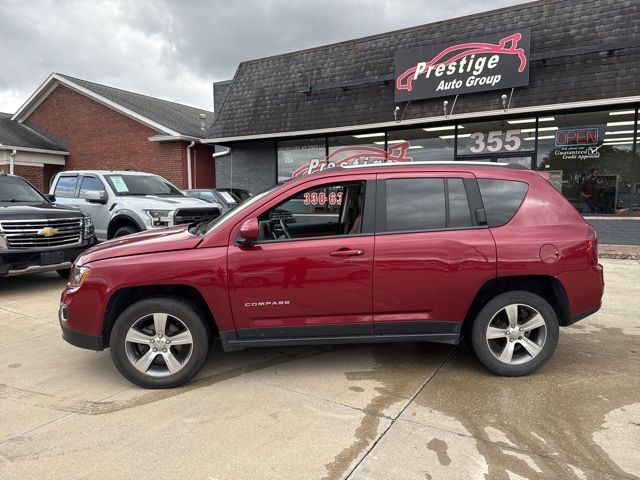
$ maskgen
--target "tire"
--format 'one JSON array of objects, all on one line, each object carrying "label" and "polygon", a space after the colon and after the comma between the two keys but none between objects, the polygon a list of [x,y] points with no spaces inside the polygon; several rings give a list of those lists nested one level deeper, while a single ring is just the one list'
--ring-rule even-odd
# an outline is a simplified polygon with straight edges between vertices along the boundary
[{"label": "tire", "polygon": [[121,237],[124,236],[139,232],[139,231],[136,227],[129,225],[125,225],[120,227],[114,232],[113,238]]},{"label": "tire", "polygon": [[123,376],[133,383],[144,388],[170,388],[183,385],[194,377],[202,367],[207,357],[209,349],[208,331],[201,316],[188,303],[170,298],[149,298],[135,303],[126,309],[115,322],[110,338],[110,346],[113,362]]},{"label": "tire", "polygon": [[[546,363],[554,352],[557,345],[559,334],[558,320],[555,311],[545,299],[529,291],[510,291],[496,296],[483,307],[476,317],[471,330],[471,343],[475,355],[486,368],[501,376],[524,376],[536,371]],[[510,328],[514,324],[516,328]]]},{"label": "tire", "polygon": [[60,270],[56,270],[57,274],[63,279],[68,280],[70,273],[71,269],[58,269]]}]

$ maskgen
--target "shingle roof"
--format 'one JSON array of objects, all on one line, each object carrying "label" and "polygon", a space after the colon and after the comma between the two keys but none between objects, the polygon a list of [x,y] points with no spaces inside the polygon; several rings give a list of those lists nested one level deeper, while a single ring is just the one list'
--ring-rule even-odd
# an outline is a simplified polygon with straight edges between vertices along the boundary
[{"label": "shingle roof", "polygon": [[213,112],[181,104],[96,83],[62,74],[56,74],[84,88],[142,116],[181,134],[201,138],[206,135],[201,129],[201,123],[200,114],[206,114],[205,128],[210,126],[213,121]]},{"label": "shingle roof", "polygon": [[57,151],[63,152],[65,149],[23,124],[11,120],[12,114],[4,113],[0,113],[0,144],[6,146],[19,147]]},{"label": "shingle roof", "polygon": [[[518,5],[503,9],[315,48],[244,62],[239,65],[232,83],[208,136],[214,139],[360,125],[392,121],[395,105],[393,80],[395,52],[402,49],[462,40],[516,28],[531,27],[531,61],[529,86],[516,88],[511,103],[511,108],[528,107],[638,95],[640,91],[640,3],[635,0],[548,0]],[[454,113],[497,110],[501,108],[500,96],[509,90],[459,96]],[[442,98],[411,103],[406,110],[405,120],[442,116]]]}]

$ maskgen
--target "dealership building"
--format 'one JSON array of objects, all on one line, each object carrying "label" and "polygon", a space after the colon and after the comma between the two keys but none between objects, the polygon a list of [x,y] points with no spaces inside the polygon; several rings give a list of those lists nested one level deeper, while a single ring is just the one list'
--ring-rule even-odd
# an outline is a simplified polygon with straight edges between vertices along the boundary
[{"label": "dealership building", "polygon": [[556,188],[595,225],[606,243],[640,243],[640,160],[638,156],[638,108],[640,104],[640,4],[635,1],[550,1],[520,4],[508,8],[240,63],[232,80],[214,84],[215,117],[204,143],[215,144],[218,152],[231,151],[215,160],[217,186],[247,188],[256,192],[286,179],[341,164],[391,161],[481,161],[517,163],[531,169],[545,171]]},{"label": "dealership building", "polygon": [[215,186],[214,147],[202,142],[213,119],[213,112],[100,84],[54,72],[29,97],[14,114],[0,113],[0,169],[23,176],[43,191],[48,191],[50,181],[58,171],[76,169],[136,170],[158,174],[168,179],[181,188],[209,188]]}]

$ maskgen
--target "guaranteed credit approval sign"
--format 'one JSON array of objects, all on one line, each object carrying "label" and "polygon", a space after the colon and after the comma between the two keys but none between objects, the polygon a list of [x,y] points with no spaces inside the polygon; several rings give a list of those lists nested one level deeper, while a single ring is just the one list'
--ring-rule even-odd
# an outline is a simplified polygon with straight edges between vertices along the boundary
[{"label": "guaranteed credit approval sign", "polygon": [[500,34],[488,35],[478,39],[461,43],[426,46],[397,52],[395,59],[395,101],[400,102],[470,93],[529,85],[529,64],[530,30],[526,28]]}]

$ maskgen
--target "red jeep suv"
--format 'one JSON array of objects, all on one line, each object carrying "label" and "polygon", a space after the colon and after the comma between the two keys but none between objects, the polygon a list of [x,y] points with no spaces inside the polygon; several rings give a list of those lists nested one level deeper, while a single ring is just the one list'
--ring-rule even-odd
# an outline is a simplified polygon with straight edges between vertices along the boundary
[{"label": "red jeep suv", "polygon": [[133,383],[148,388],[174,387],[189,381],[202,367],[213,340],[219,338],[225,351],[276,345],[423,341],[456,344],[465,336],[480,362],[491,371],[506,376],[526,375],[540,368],[553,355],[561,326],[569,325],[599,310],[603,289],[603,269],[598,263],[595,231],[540,173],[509,165],[454,162],[431,162],[341,167],[294,179],[256,196],[212,222],[149,231],[105,242],[87,251],[76,260],[58,312],[64,338],[76,346],[98,350],[110,347],[113,361],[122,374]]}]

